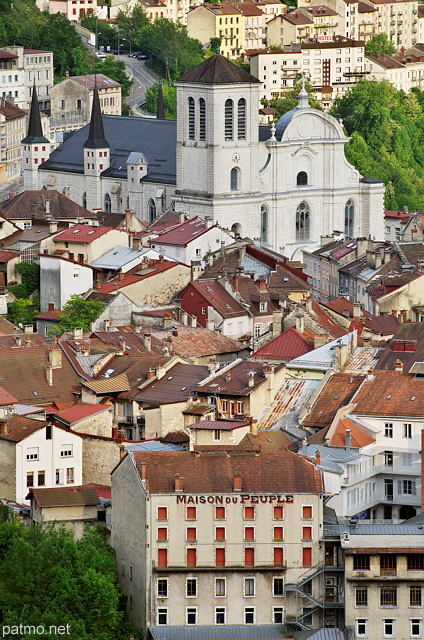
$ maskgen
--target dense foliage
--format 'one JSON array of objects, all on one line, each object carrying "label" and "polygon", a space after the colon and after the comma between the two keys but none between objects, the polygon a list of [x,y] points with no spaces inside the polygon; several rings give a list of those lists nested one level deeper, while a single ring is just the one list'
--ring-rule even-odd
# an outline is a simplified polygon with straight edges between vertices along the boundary
[{"label": "dense foliage", "polygon": [[[33,304],[31,300],[20,297],[16,297],[18,298],[13,302],[8,305],[8,312],[7,319],[11,322],[16,326],[28,324],[32,324],[34,320]],[[19,291],[13,294],[19,296]],[[17,287],[22,285],[16,285]]]},{"label": "dense foliage", "polygon": [[[296,107],[298,102],[297,97],[302,87],[301,83],[299,80],[292,89],[285,91],[281,97],[277,98],[273,98],[270,100],[262,100],[262,104],[266,107],[271,107],[277,110],[276,118],[278,119],[280,116]],[[306,81],[305,88],[309,95],[309,105],[316,109],[321,109],[313,95],[312,85]]]},{"label": "dense foliage", "polygon": [[395,49],[394,45],[390,41],[386,33],[382,32],[375,35],[369,40],[365,46],[365,55],[387,54],[391,55],[394,53]]},{"label": "dense foliage", "polygon": [[60,319],[60,323],[55,328],[54,333],[60,335],[75,328],[81,328],[85,331],[90,331],[90,323],[97,319],[104,307],[104,303],[96,300],[86,300],[81,296],[73,294],[63,308],[63,312]]},{"label": "dense foliage", "polygon": [[[14,638],[13,627],[20,625],[44,627],[43,638],[54,640],[61,636],[50,630],[50,626],[64,626],[68,632],[63,636],[71,640],[126,640],[132,633],[121,607],[121,592],[116,583],[114,555],[104,540],[100,530],[87,529],[81,540],[75,541],[71,532],[62,527],[41,528],[35,527],[28,530],[17,524],[4,521],[0,522],[0,618],[2,622],[0,627],[3,638]],[[20,638],[33,638],[35,634],[21,633]]]},{"label": "dense foliage", "polygon": [[387,81],[375,81],[361,80],[354,88],[342,97],[337,97],[332,112],[335,117],[342,120],[347,133],[352,137],[345,149],[348,160],[365,176],[382,180],[386,186],[385,206],[392,210],[398,210],[405,206],[411,210],[424,208],[424,92],[417,88],[407,94],[397,90]]},{"label": "dense foliage", "polygon": [[[176,119],[177,114],[176,99],[176,88],[172,85],[166,83],[162,85],[162,89],[165,109],[165,115],[167,119]],[[157,107],[159,84],[155,83],[152,87],[146,89],[145,96],[146,103],[145,104],[145,109],[149,112],[156,115],[157,111]]]}]

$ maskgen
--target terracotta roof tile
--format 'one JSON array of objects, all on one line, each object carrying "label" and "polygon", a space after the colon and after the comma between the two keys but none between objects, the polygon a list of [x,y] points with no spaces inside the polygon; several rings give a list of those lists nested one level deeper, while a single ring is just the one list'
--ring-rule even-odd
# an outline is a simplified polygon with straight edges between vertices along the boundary
[{"label": "terracotta roof tile", "polygon": [[236,429],[241,427],[245,427],[249,425],[249,423],[244,421],[216,420],[201,420],[201,421],[187,425],[187,429],[212,430],[219,430],[228,431]]},{"label": "terracotta roof tile", "polygon": [[148,266],[144,271],[140,265],[138,265],[124,274],[123,279],[116,278],[101,286],[98,290],[102,293],[108,293],[115,292],[120,289],[124,289],[125,287],[142,281],[165,271],[181,266],[180,263],[165,260],[161,261],[157,260],[150,260]]},{"label": "terracotta roof tile", "polygon": [[199,382],[208,376],[208,367],[204,366],[178,363],[169,369],[162,378],[153,381],[141,390],[136,396],[138,402],[146,402],[164,404],[182,402],[186,401],[188,396],[193,393]]},{"label": "terracotta roof tile", "polygon": [[14,415],[7,419],[7,434],[0,437],[6,440],[18,443],[31,434],[43,428],[47,425],[47,422],[43,420],[39,420],[25,417],[25,416]]},{"label": "terracotta roof tile", "polygon": [[220,335],[216,335],[214,332],[204,328],[195,328],[184,326],[178,326],[178,336],[174,335],[170,336],[169,332],[152,328],[151,332],[152,340],[152,345],[161,348],[165,339],[172,336],[172,349],[176,354],[186,358],[193,358],[211,355],[210,356],[227,353],[237,353],[245,350],[246,346],[242,343],[235,340],[228,336]]},{"label": "terracotta roof tile", "polygon": [[30,218],[34,215],[38,218],[46,218],[49,214],[55,219],[63,219],[83,217],[95,218],[94,214],[55,190],[25,190],[21,194],[15,195],[13,199],[0,204],[0,214],[9,220]]},{"label": "terracotta roof tile", "polygon": [[[191,70],[179,77],[175,82],[183,82],[207,84],[234,84],[241,83],[248,84],[261,82],[249,73],[236,65],[221,55],[213,55]],[[232,8],[232,12],[239,12]]]},{"label": "terracotta roof tile", "polygon": [[365,378],[365,376],[353,376],[348,374],[336,373],[329,380],[320,394],[311,412],[308,417],[304,422],[304,426],[321,428],[329,426],[333,419],[338,409],[348,404],[352,399],[354,395]]},{"label": "terracotta roof tile", "polygon": [[[198,217],[194,217],[178,225],[167,231],[162,232],[158,237],[152,239],[151,243],[158,244],[167,244],[185,246],[206,232],[208,228],[205,222]],[[156,227],[155,231],[159,230]]]},{"label": "terracotta roof tile", "polygon": [[424,416],[424,379],[415,379],[412,374],[402,372],[386,370],[376,370],[371,381],[365,380],[352,400],[355,405],[354,412],[359,415],[398,416]]},{"label": "terracotta roof tile", "polygon": [[351,446],[359,448],[375,442],[375,439],[365,433],[356,425],[347,418],[344,418],[339,421],[335,432],[330,442],[330,446],[341,447],[346,447],[346,430],[350,430],[351,434]]},{"label": "terracotta roof tile", "polygon": [[[198,394],[212,394],[219,393],[219,395],[232,395],[247,396],[255,389],[265,381],[264,365],[262,363],[249,360],[245,361],[237,360],[223,372],[219,372],[212,377],[211,376],[205,384],[200,384],[196,389]],[[249,387],[249,376],[254,373],[253,380],[253,385]],[[275,371],[279,371],[283,365],[279,364],[275,366]]]},{"label": "terracotta roof tile", "polygon": [[74,424],[89,417],[93,416],[106,410],[110,410],[110,405],[80,403],[55,414],[55,417],[62,422],[68,423],[70,425]]},{"label": "terracotta roof tile", "polygon": [[5,389],[4,388],[0,386],[0,406],[4,406],[8,405],[17,404],[19,401],[11,394]]},{"label": "terracotta roof tile", "polygon": [[57,507],[90,506],[95,506],[100,503],[100,498],[111,499],[111,487],[102,485],[88,484],[86,485],[74,485],[70,487],[48,488],[32,488],[29,492],[27,499],[29,499],[33,496],[38,506],[42,508]]},{"label": "terracotta roof tile", "polygon": [[299,332],[293,327],[291,327],[261,347],[250,355],[250,359],[277,360],[287,362],[314,349],[313,340],[308,339]]},{"label": "terracotta roof tile", "polygon": [[146,462],[146,473],[150,493],[174,494],[175,473],[179,473],[183,480],[183,493],[223,493],[232,492],[235,472],[241,473],[243,493],[273,492],[284,493],[319,493],[323,492],[321,473],[312,464],[291,451],[281,451],[277,453],[262,452],[258,455],[239,455],[235,452],[228,456],[225,449],[221,455],[198,455],[194,452],[153,452],[135,451],[130,453],[141,475],[141,464]]},{"label": "terracotta roof tile", "polygon": [[[215,309],[223,318],[228,318],[248,315],[246,310],[217,280],[197,280],[189,283],[187,286],[186,290],[193,289],[196,291],[207,300],[209,305]],[[183,300],[181,304],[185,304]]]},{"label": "terracotta roof tile", "polygon": [[120,87],[121,84],[103,74],[75,76],[70,76],[69,79],[73,81],[90,90],[94,90],[95,83],[99,89],[107,89],[115,87]]},{"label": "terracotta roof tile", "polygon": [[[56,235],[54,239],[55,242],[68,242],[89,244],[113,230],[113,227],[85,225],[81,224],[76,225],[71,227]],[[124,242],[128,233],[123,232],[125,235],[122,236]]]}]

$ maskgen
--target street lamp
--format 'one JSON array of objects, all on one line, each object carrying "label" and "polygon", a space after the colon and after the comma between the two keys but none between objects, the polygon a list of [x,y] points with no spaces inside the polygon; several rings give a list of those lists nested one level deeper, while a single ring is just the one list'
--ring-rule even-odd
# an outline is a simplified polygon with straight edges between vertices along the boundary
[{"label": "street lamp", "polygon": [[125,38],[121,38],[121,40],[129,42],[130,50],[130,57],[131,55],[131,51],[132,53],[131,46],[131,41]]}]

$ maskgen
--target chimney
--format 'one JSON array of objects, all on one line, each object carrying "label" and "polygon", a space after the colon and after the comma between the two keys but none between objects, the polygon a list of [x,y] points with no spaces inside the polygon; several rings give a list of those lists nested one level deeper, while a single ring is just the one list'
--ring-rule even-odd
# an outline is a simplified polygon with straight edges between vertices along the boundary
[{"label": "chimney", "polygon": [[265,364],[264,367],[264,375],[267,382],[266,395],[267,393],[266,403],[271,406],[274,397],[275,385],[275,381],[274,364]]},{"label": "chimney", "polygon": [[49,364],[52,368],[56,368],[57,369],[62,368],[62,351],[60,347],[58,346],[54,346],[50,347],[48,356],[49,358]]},{"label": "chimney", "polygon": [[83,329],[81,328],[74,328],[73,331],[73,339],[75,340],[84,338],[83,337]]},{"label": "chimney", "polygon": [[206,323],[206,328],[211,331],[214,331],[215,327],[215,321],[213,320],[207,320]]},{"label": "chimney", "polygon": [[139,325],[135,325],[134,328],[134,333],[139,334],[141,333],[141,328],[143,328]]},{"label": "chimney", "polygon": [[213,223],[213,219],[209,216],[206,216],[205,219],[206,226],[208,229],[212,227]]},{"label": "chimney", "polygon": [[315,457],[315,465],[319,466],[320,464],[320,451],[318,450],[316,450]]},{"label": "chimney", "polygon": [[250,371],[248,375],[248,386],[249,388],[253,388],[254,387],[254,383],[255,373],[254,371]]},{"label": "chimney", "polygon": [[403,46],[401,46],[400,50],[400,54],[402,57],[405,56],[405,47]]},{"label": "chimney", "polygon": [[53,380],[52,367],[49,362],[46,366],[46,379],[49,386],[52,386],[53,384]]},{"label": "chimney", "polygon": [[120,347],[123,353],[126,349],[126,342],[124,338],[120,337],[118,340]]},{"label": "chimney", "polygon": [[95,289],[98,290],[100,289],[102,285],[101,281],[97,280],[96,280],[94,284],[95,284]]},{"label": "chimney", "polygon": [[125,449],[125,445],[124,445],[121,443],[119,447],[119,451],[120,459],[121,461],[125,456],[126,452]]},{"label": "chimney", "polygon": [[171,315],[167,314],[165,314],[163,318],[163,329],[169,329],[173,322]]},{"label": "chimney", "polygon": [[178,215],[179,215],[179,224],[183,224],[185,221],[185,214],[180,212]]},{"label": "chimney", "polygon": [[367,373],[366,377],[366,381],[373,381],[374,379],[373,371],[371,368]]},{"label": "chimney", "polygon": [[403,372],[403,362],[399,359],[397,359],[394,363],[394,370],[399,372]]},{"label": "chimney", "polygon": [[155,377],[155,373],[154,369],[150,368],[149,369],[147,375],[147,380],[150,380],[154,378]]},{"label": "chimney", "polygon": [[57,221],[50,221],[49,224],[49,230],[50,234],[56,233],[58,229],[58,225]]},{"label": "chimney", "polygon": [[241,267],[241,262],[242,262],[245,256],[245,245],[243,241],[240,237],[236,237],[236,244],[238,252],[238,257]]},{"label": "chimney", "polygon": [[162,351],[164,356],[167,357],[171,356],[170,355],[170,346],[167,340],[164,341],[164,342]]},{"label": "chimney", "polygon": [[300,315],[300,314],[296,316],[296,329],[299,333],[303,333],[304,331],[304,319],[303,315]]},{"label": "chimney", "polygon": [[187,326],[188,324],[188,316],[187,312],[183,311],[181,315],[181,321],[184,326]]},{"label": "chimney", "polygon": [[422,429],[421,434],[421,509],[423,513],[424,511],[424,429]]},{"label": "chimney", "polygon": [[15,196],[15,194],[12,188],[9,192],[9,201],[13,200]]},{"label": "chimney", "polygon": [[221,241],[221,247],[220,252],[221,258],[225,258],[225,241]]},{"label": "chimney", "polygon": [[16,346],[20,347],[22,343],[22,337],[20,335],[16,335],[15,338]]},{"label": "chimney", "polygon": [[258,432],[257,427],[257,420],[253,418],[250,418],[250,434],[253,435],[257,435]]},{"label": "chimney", "polygon": [[149,333],[145,333],[144,336],[144,346],[146,350],[151,351],[151,334]]},{"label": "chimney", "polygon": [[28,325],[24,325],[24,333],[27,334],[33,334],[33,325],[31,324],[26,324]]},{"label": "chimney", "polygon": [[195,315],[191,316],[191,326],[192,328],[196,328],[197,326],[197,317],[198,316]]},{"label": "chimney", "polygon": [[314,335],[314,349],[316,349],[326,344],[327,344],[328,338],[328,336],[324,334],[320,334],[318,335]]},{"label": "chimney", "polygon": [[140,466],[141,474],[141,480],[144,481],[147,479],[146,467],[146,463],[144,462],[142,462]]},{"label": "chimney", "polygon": [[197,280],[200,277],[202,269],[200,261],[196,261],[192,260],[191,263],[191,281]]},{"label": "chimney", "polygon": [[165,374],[165,369],[162,363],[158,363],[155,372],[155,374],[158,380],[162,378]]},{"label": "chimney", "polygon": [[241,491],[242,489],[242,477],[240,472],[234,472],[233,477],[233,491]]},{"label": "chimney", "polygon": [[375,269],[376,267],[376,254],[374,250],[367,250],[366,253],[366,259],[371,268]]},{"label": "chimney", "polygon": [[350,450],[351,446],[351,429],[346,429],[345,433],[346,437],[345,442],[345,450],[348,451]]},{"label": "chimney", "polygon": [[162,254],[160,254],[158,258],[159,262],[159,263],[163,263],[164,261],[164,255]]},{"label": "chimney", "polygon": [[256,285],[260,291],[266,291],[267,289],[267,284],[265,278],[261,277],[256,280]]},{"label": "chimney", "polygon": [[118,274],[118,280],[121,281],[124,279],[125,275],[121,270]]},{"label": "chimney", "polygon": [[281,334],[283,327],[283,311],[279,310],[277,310],[273,312],[272,333],[272,338],[273,338]]},{"label": "chimney", "polygon": [[231,374],[232,373],[228,372],[225,377],[225,381],[228,383],[231,382]]},{"label": "chimney", "polygon": [[381,268],[383,261],[382,250],[379,248],[375,250],[375,269],[377,270]]},{"label": "chimney", "polygon": [[127,232],[130,232],[131,230],[131,210],[129,209],[125,209],[125,228]]},{"label": "chimney", "polygon": [[178,327],[174,327],[172,331],[172,336],[178,337],[179,332],[178,331]]},{"label": "chimney", "polygon": [[348,347],[344,344],[340,343],[335,345],[334,352],[334,367],[337,372],[343,367],[346,362],[348,355]]},{"label": "chimney", "polygon": [[180,477],[180,474],[178,473],[176,474],[175,475],[175,492],[182,492],[183,490],[183,477]]},{"label": "chimney", "polygon": [[7,420],[6,418],[2,418],[1,420],[0,418],[0,436],[4,436],[8,435],[8,425]]},{"label": "chimney", "polygon": [[233,287],[236,292],[240,291],[239,290],[239,281],[238,274],[235,274],[233,277]]},{"label": "chimney", "polygon": [[354,319],[358,319],[361,318],[362,314],[361,304],[356,302],[353,305],[353,317]]},{"label": "chimney", "polygon": [[66,74],[66,79],[68,79],[70,74],[69,75],[69,71],[66,71],[66,72],[65,76]]}]

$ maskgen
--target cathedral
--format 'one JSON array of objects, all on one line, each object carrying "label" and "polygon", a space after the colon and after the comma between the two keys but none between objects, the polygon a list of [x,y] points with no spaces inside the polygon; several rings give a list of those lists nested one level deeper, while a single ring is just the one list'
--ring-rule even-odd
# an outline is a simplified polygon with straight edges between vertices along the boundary
[{"label": "cathedral", "polygon": [[321,236],[331,236],[335,230],[350,237],[384,238],[384,185],[380,181],[363,176],[345,159],[344,146],[348,140],[340,123],[330,115],[310,107],[305,89],[300,91],[296,108],[284,114],[273,127],[258,126],[259,80],[220,55],[214,55],[175,81],[177,93],[177,120],[102,115],[96,89],[94,97],[90,124],[68,136],[51,154],[48,141],[43,135],[34,91],[28,135],[23,141],[24,189],[57,189],[87,209],[120,212],[131,208],[141,220],[153,221],[163,210],[171,207],[192,217],[208,218],[235,233],[250,238],[292,259],[301,259],[303,249],[312,250],[319,247]]}]

